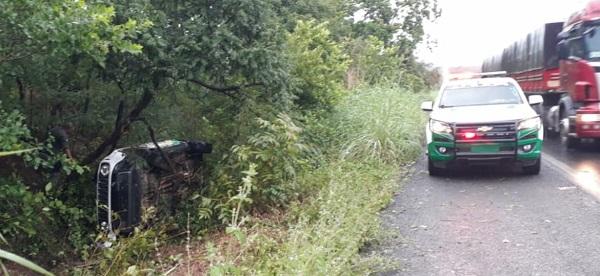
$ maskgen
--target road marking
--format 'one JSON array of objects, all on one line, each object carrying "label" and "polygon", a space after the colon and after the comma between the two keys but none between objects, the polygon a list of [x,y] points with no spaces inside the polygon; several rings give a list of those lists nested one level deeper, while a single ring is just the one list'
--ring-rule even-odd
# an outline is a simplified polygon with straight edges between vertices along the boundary
[{"label": "road marking", "polygon": [[581,170],[577,170],[570,167],[563,162],[555,158],[548,154],[544,154],[543,160],[564,173],[571,182],[587,193],[593,196],[600,201],[600,181],[598,176],[591,169],[587,170],[583,167]]}]

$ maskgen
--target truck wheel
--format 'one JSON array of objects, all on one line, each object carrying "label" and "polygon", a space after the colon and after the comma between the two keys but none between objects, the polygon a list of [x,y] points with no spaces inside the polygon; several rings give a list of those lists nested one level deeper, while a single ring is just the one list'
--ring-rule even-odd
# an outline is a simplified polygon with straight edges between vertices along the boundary
[{"label": "truck wheel", "polygon": [[552,127],[545,127],[545,136],[552,138],[555,138],[560,137],[561,131],[561,125],[560,120],[556,119],[553,120],[549,119],[547,120],[549,120],[548,124],[550,125],[551,123]]},{"label": "truck wheel", "polygon": [[441,168],[439,168],[434,165],[432,160],[428,158],[428,167],[429,175],[432,176],[441,176],[445,175],[446,171],[445,169]]},{"label": "truck wheel", "polygon": [[560,136],[560,132],[555,129],[551,129],[545,128],[544,132],[544,136],[547,137],[551,138],[555,138],[559,136]]},{"label": "truck wheel", "polygon": [[576,148],[580,143],[580,139],[578,138],[573,137],[569,136],[569,131],[570,127],[569,124],[569,120],[568,118],[564,118],[562,120],[561,118],[560,129],[561,142],[569,149]]},{"label": "truck wheel", "polygon": [[537,175],[540,173],[541,169],[541,157],[537,159],[535,164],[530,166],[523,166],[522,170],[525,175]]},{"label": "truck wheel", "polygon": [[577,148],[580,144],[581,140],[578,138],[571,137],[567,137],[565,140],[565,144],[568,149],[572,149]]}]

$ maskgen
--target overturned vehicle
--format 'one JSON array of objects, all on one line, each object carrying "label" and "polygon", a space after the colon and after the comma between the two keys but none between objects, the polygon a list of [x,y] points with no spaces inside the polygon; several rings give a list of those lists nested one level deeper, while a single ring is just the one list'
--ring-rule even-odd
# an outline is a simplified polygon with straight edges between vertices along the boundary
[{"label": "overturned vehicle", "polygon": [[203,154],[212,153],[212,145],[202,141],[167,140],[159,143],[154,142],[138,146],[119,149],[114,151],[100,162],[98,169],[96,181],[97,209],[98,223],[101,230],[111,233],[128,233],[136,226],[154,217],[158,214],[170,214],[173,210],[174,205],[187,186],[201,183],[201,163]]}]

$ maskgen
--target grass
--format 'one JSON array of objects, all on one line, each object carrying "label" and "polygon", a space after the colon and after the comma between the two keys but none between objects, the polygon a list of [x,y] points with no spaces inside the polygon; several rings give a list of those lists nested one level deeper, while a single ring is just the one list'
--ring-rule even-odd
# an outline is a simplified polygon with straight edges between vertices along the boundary
[{"label": "grass", "polygon": [[338,108],[338,112],[334,118],[341,123],[338,132],[344,134],[345,141],[342,147],[341,156],[343,160],[350,158],[389,163],[403,163],[414,159],[421,150],[421,138],[423,133],[424,119],[419,103],[425,96],[392,88],[372,88],[357,92]]},{"label": "grass", "polygon": [[358,266],[361,262],[358,252],[366,241],[373,237],[377,233],[379,225],[378,211],[382,209],[390,200],[396,185],[392,166],[383,167],[372,164],[360,164],[353,162],[341,162],[331,164],[307,178],[306,181],[323,181],[327,183],[314,199],[307,206],[299,206],[299,213],[289,229],[286,239],[280,246],[275,258],[260,258],[253,271],[259,274],[300,275],[344,275],[360,272],[365,273],[364,268]]},{"label": "grass", "polygon": [[247,231],[248,239],[236,246],[232,252],[211,250],[211,274],[296,275],[342,275],[371,273],[375,265],[359,255],[362,247],[380,232],[379,212],[389,203],[398,186],[405,167],[421,153],[422,128],[425,124],[424,117],[419,108],[419,103],[425,96],[391,88],[375,88],[359,91],[339,106],[335,113],[323,123],[333,129],[337,135],[328,146],[333,149],[321,168],[301,174],[299,181],[301,185],[315,189],[307,200],[298,203],[288,210],[284,222],[273,223],[269,219],[257,220]]}]

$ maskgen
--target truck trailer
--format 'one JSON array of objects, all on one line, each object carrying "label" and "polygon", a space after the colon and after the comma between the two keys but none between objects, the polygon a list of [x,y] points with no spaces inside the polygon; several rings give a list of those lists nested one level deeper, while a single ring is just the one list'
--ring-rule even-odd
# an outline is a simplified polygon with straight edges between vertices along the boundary
[{"label": "truck trailer", "polygon": [[518,82],[527,95],[542,95],[545,104],[538,111],[543,119],[549,134],[560,135],[562,141],[568,149],[578,145],[582,139],[593,139],[600,140],[600,105],[599,92],[600,66],[600,0],[593,0],[584,9],[574,14],[565,22],[548,23],[503,50],[503,52],[484,61],[482,67],[482,72],[505,71]]}]

